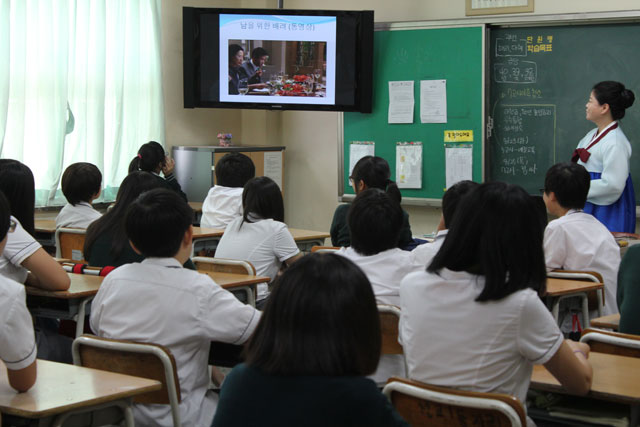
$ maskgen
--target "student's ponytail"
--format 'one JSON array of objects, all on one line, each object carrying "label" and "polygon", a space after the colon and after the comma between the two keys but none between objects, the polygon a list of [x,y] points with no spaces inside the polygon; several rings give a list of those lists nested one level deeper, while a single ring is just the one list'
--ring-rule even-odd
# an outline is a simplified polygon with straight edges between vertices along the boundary
[{"label": "student's ponytail", "polygon": [[399,189],[396,183],[390,179],[391,174],[388,162],[383,158],[376,156],[365,156],[358,161],[354,167],[352,173],[351,178],[356,187],[360,181],[363,181],[367,188],[377,188],[386,192],[393,199],[400,203],[402,197]]},{"label": "student's ponytail", "polygon": [[137,155],[130,162],[128,171],[129,173],[140,170],[147,172],[155,172],[159,164],[165,165],[166,160],[164,148],[159,143],[151,140],[150,142],[143,144],[140,148]]},{"label": "student's ponytail", "polygon": [[396,182],[391,180],[387,180],[387,186],[385,190],[386,192],[391,198],[399,203],[401,203],[402,197],[401,193],[398,187]]}]

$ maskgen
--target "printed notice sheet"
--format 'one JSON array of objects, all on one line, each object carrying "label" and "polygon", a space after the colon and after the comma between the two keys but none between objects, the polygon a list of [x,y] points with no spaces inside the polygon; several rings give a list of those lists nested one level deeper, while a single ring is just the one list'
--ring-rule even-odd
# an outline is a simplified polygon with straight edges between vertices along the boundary
[{"label": "printed notice sheet", "polygon": [[264,154],[264,176],[271,178],[282,190],[282,174],[283,176],[282,151],[265,151]]},{"label": "printed notice sheet", "polygon": [[422,80],[420,83],[420,113],[421,123],[447,123],[446,81],[447,80]]},{"label": "printed notice sheet", "polygon": [[399,188],[416,189],[422,188],[422,142],[398,142],[396,145],[396,182]]},{"label": "printed notice sheet", "polygon": [[388,123],[413,123],[414,99],[414,81],[389,81],[389,98]]},{"label": "printed notice sheet", "polygon": [[353,169],[355,165],[362,157],[375,155],[375,143],[372,141],[353,141],[350,143],[349,160],[349,176],[351,176]]},{"label": "printed notice sheet", "polygon": [[445,144],[446,177],[446,188],[449,188],[459,181],[466,180],[472,180],[472,159],[473,149],[471,144]]}]

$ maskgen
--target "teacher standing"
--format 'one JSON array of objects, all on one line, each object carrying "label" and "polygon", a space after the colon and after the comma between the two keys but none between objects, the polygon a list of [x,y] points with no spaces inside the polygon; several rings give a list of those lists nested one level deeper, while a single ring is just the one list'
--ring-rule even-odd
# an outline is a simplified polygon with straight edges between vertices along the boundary
[{"label": "teacher standing", "polygon": [[611,81],[603,81],[593,87],[586,108],[586,118],[598,127],[589,132],[579,143],[572,156],[572,161],[583,165],[590,173],[591,183],[584,211],[593,215],[612,232],[634,232],[636,219],[635,210],[635,198],[629,165],[632,149],[618,122],[625,114],[625,110],[633,104],[635,98],[633,92],[625,88],[622,83]]}]

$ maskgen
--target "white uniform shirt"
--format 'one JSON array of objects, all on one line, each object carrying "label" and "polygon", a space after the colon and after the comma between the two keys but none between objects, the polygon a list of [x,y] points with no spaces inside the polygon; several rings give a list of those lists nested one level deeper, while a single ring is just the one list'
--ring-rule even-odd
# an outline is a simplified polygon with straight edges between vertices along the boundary
[{"label": "white uniform shirt", "polygon": [[229,223],[236,218],[241,217],[243,213],[242,206],[242,197],[243,187],[227,187],[216,185],[210,189],[203,203],[202,210],[202,215],[200,223],[202,227],[220,228],[225,229]]},{"label": "white uniform shirt", "polygon": [[617,276],[619,265],[621,260],[619,247],[611,233],[604,225],[591,215],[580,211],[570,210],[567,214],[550,222],[545,229],[544,238],[544,246],[546,265],[549,270],[555,269],[596,271],[602,275],[605,286],[605,304],[603,308],[603,315],[619,313],[616,302],[617,288]]},{"label": "white uniform shirt", "polygon": [[[220,287],[208,276],[183,268],[175,258],[147,258],[141,263],[126,264],[111,272],[105,279],[92,303],[91,318],[91,327],[96,334],[103,337],[155,343],[168,347],[175,358],[182,396],[180,415],[183,426],[209,426],[212,421],[217,403],[217,395],[207,391],[209,376],[207,367],[210,342],[215,341],[240,344],[247,340],[257,325],[260,315],[253,307],[240,303],[233,295]],[[172,422],[169,405],[135,405],[136,424],[171,426]]]},{"label": "white uniform shirt", "polygon": [[86,229],[92,222],[101,217],[101,213],[96,210],[88,202],[81,202],[75,205],[67,203],[61,210],[56,218],[56,228],[64,227],[73,228],[79,228]]},{"label": "white uniform shirt", "polygon": [[4,252],[0,258],[0,275],[7,277],[21,283],[25,282],[28,274],[28,270],[21,266],[22,262],[42,247],[21,225],[15,217],[10,216],[17,224],[15,231],[7,234],[8,238]]},{"label": "white uniform shirt", "polygon": [[454,272],[444,269],[438,274],[424,272],[412,273],[402,281],[400,290],[401,302],[401,317],[399,331],[408,365],[410,378],[431,384],[483,392],[494,392],[510,394],[525,402],[533,365],[546,363],[553,357],[563,342],[563,337],[553,318],[536,293],[530,289],[520,290],[498,301],[480,302],[474,301],[484,288],[484,278],[464,272]]},{"label": "white uniform shirt", "polygon": [[431,262],[441,247],[445,240],[446,236],[448,232],[448,229],[438,231],[433,242],[419,245],[412,251],[417,262],[422,264],[426,268]]},{"label": "white uniform shirt", "polygon": [[[232,221],[227,227],[216,249],[215,257],[249,261],[255,267],[257,275],[270,277],[272,281],[277,275],[282,263],[300,252],[290,232],[284,223],[270,219],[261,219],[251,223],[243,222],[243,218],[239,217]],[[258,285],[258,299],[263,299],[267,294],[267,287]]]},{"label": "white uniform shirt", "polygon": [[[588,201],[598,205],[611,205],[619,199],[625,187],[626,181],[629,175],[629,163],[632,151],[631,145],[620,127],[609,132],[595,145],[589,149],[591,155],[586,163],[579,160],[578,164],[584,165],[588,172],[597,172],[602,174],[600,180],[592,180],[588,195]],[[577,148],[584,148],[588,147],[597,131],[597,128],[588,133],[579,143]],[[617,123],[613,122],[609,127]]]},{"label": "white uniform shirt", "polygon": [[400,305],[399,289],[401,280],[409,273],[425,269],[425,265],[416,263],[412,252],[405,251],[401,249],[397,248],[390,249],[371,256],[366,256],[358,253],[351,247],[346,248],[342,247],[336,253],[349,259],[361,268],[371,283],[378,304]]},{"label": "white uniform shirt", "polygon": [[32,319],[26,307],[25,287],[21,284],[7,278],[0,276],[0,357],[9,370],[17,370],[26,368],[35,361],[37,352]]}]

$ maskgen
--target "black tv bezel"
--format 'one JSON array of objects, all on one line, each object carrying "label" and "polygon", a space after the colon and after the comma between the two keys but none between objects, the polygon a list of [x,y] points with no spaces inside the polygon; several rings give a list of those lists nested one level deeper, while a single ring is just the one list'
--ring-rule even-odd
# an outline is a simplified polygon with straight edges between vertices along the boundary
[{"label": "black tv bezel", "polygon": [[[333,10],[272,9],[212,8],[183,7],[183,86],[184,108],[221,108],[254,109],[282,111],[289,110],[358,112],[372,113],[373,62],[373,44],[374,12],[369,10],[361,11]],[[336,16],[355,15],[357,19],[356,44],[356,89],[354,105],[332,104],[334,105],[259,103],[245,102],[201,101],[197,83],[199,77],[196,74],[196,17],[201,13],[295,15],[320,16]]]}]

